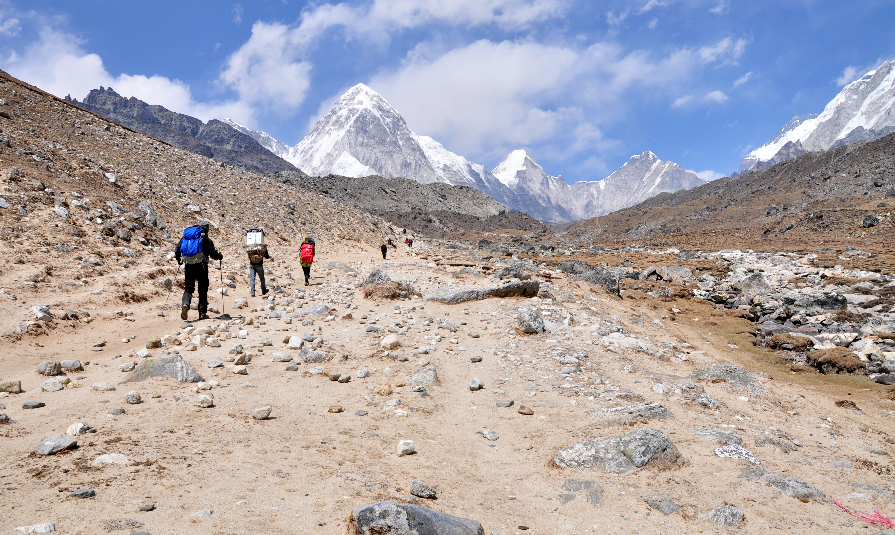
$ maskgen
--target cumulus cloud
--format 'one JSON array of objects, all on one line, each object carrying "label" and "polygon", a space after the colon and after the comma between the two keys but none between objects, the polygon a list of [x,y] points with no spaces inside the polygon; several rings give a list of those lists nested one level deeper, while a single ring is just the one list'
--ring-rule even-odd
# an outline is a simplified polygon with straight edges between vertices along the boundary
[{"label": "cumulus cloud", "polygon": [[719,62],[722,64],[735,64],[745,51],[747,43],[746,39],[740,39],[734,40],[728,37],[712,45],[702,47],[698,49],[698,54],[701,60],[705,63]]},{"label": "cumulus cloud", "polygon": [[655,29],[657,27],[658,23],[658,18],[654,18],[648,23],[648,27],[651,29]]},{"label": "cumulus cloud", "polygon": [[[480,40],[467,46],[440,53],[420,47],[409,54],[399,68],[378,73],[368,84],[381,94],[401,113],[415,132],[436,138],[451,150],[473,158],[488,158],[511,148],[564,139],[567,155],[610,141],[602,138],[602,134],[590,136],[584,146],[577,144],[573,132],[584,126],[599,133],[602,125],[624,115],[624,102],[636,94],[644,98],[656,98],[657,93],[677,91],[707,62],[721,63],[738,52],[736,42],[727,40],[708,46],[716,52],[707,55],[702,48],[680,48],[663,57],[655,57],[642,50],[628,51],[615,42],[604,42],[581,48],[522,42]],[[678,98],[674,105],[679,108],[694,98],[689,96]],[[554,107],[556,102],[564,102],[564,107]]]},{"label": "cumulus cloud", "polygon": [[709,93],[703,99],[708,102],[721,103],[727,101],[729,97],[721,91],[717,90]]},{"label": "cumulus cloud", "polygon": [[188,85],[180,81],[157,75],[151,76],[123,74],[116,76],[107,71],[99,55],[85,52],[75,36],[44,25],[39,31],[37,40],[29,44],[20,52],[12,52],[2,60],[5,71],[59,97],[70,95],[81,100],[89,91],[102,85],[112,87],[120,94],[127,97],[133,96],[153,104],[158,104],[174,111],[191,115],[205,120],[218,117],[231,116],[240,121],[252,123],[253,113],[250,107],[239,101],[212,103],[200,103],[194,100]]},{"label": "cumulus cloud", "polygon": [[847,66],[844,70],[841,76],[836,79],[836,83],[840,88],[854,81],[859,71],[857,67],[853,66]]},{"label": "cumulus cloud", "polygon": [[638,12],[638,14],[643,14],[650,11],[655,8],[660,7],[664,7],[668,4],[659,0],[649,0]]},{"label": "cumulus cloud", "polygon": [[718,4],[718,5],[708,11],[712,12],[710,13],[718,14],[722,14],[726,12],[728,8],[728,6],[726,0],[721,0]]}]

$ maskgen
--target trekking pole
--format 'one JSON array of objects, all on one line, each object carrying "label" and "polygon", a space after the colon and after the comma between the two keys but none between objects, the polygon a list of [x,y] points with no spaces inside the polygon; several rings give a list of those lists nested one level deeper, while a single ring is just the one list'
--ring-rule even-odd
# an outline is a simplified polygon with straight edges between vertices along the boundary
[{"label": "trekking pole", "polygon": [[171,292],[179,274],[180,265],[178,262],[178,266],[175,275],[175,277],[174,281],[169,289],[164,308],[166,308],[168,302],[170,298]]},{"label": "trekking pole", "polygon": [[223,317],[225,314],[225,303],[223,289],[223,279],[222,262],[222,258],[219,262],[220,275],[221,285],[222,309],[221,316]]}]

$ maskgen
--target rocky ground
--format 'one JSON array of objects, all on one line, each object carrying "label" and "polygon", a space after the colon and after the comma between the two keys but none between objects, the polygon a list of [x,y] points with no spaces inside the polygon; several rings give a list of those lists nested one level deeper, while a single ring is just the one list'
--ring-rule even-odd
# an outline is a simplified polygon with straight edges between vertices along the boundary
[{"label": "rocky ground", "polygon": [[[427,533],[765,533],[875,533],[885,522],[870,524],[838,507],[890,516],[895,504],[892,461],[895,403],[889,377],[891,317],[889,256],[871,247],[780,254],[638,245],[577,245],[543,233],[446,241],[417,237],[413,250],[399,245],[383,262],[375,245],[397,229],[373,215],[212,162],[111,124],[4,76],[0,90],[3,243],[0,376],[0,532],[48,533]],[[180,227],[211,218],[213,237],[226,254],[222,271],[211,269],[213,320],[181,322],[176,305],[180,283],[169,251]],[[269,229],[268,296],[249,297],[241,229],[261,225]],[[319,250],[309,287],[303,285],[297,258],[299,237],[316,237]]]}]

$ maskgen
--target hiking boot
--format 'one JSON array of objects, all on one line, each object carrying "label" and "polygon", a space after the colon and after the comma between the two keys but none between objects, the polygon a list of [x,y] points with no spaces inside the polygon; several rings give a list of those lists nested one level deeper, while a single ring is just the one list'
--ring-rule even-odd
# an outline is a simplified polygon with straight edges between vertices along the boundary
[{"label": "hiking boot", "polygon": [[182,306],[180,316],[182,320],[186,321],[188,316],[189,307],[185,306]]},{"label": "hiking boot", "polygon": [[250,294],[251,297],[255,297],[255,293],[253,290]]},{"label": "hiking boot", "polygon": [[269,289],[265,288],[263,289],[262,290],[262,295],[267,295],[265,294],[269,293]]},{"label": "hiking boot", "polygon": [[305,282],[305,286],[309,286],[309,282],[306,278]]},{"label": "hiking boot", "polygon": [[209,317],[207,313],[200,313],[199,318],[199,320],[204,320],[209,319]]}]

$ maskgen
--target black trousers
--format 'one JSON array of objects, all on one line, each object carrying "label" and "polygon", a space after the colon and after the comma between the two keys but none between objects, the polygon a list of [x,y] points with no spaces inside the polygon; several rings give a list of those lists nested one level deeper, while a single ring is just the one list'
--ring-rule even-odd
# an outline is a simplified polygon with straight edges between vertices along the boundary
[{"label": "black trousers", "polygon": [[310,273],[311,267],[310,265],[306,266],[301,266],[304,273],[305,281],[308,282],[309,280]]},{"label": "black trousers", "polygon": [[207,313],[208,303],[208,297],[207,297],[209,285],[208,270],[208,265],[206,261],[198,264],[184,264],[185,282],[185,289],[182,298],[182,306],[189,307],[197,284],[198,284],[199,299],[198,308],[200,315]]}]

